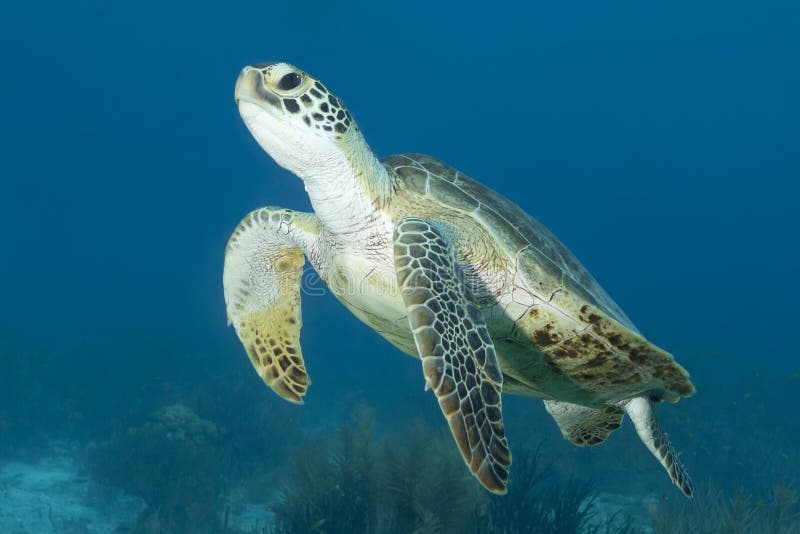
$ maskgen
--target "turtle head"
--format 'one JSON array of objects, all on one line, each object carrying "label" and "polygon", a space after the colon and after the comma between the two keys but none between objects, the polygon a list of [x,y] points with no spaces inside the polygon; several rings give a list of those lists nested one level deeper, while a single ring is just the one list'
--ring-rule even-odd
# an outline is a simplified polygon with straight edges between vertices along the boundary
[{"label": "turtle head", "polygon": [[263,63],[245,67],[241,72],[236,83],[235,98],[241,115],[247,127],[263,149],[281,166],[304,178],[329,162],[339,159],[341,155],[352,152],[353,145],[363,143],[363,139],[349,112],[340,100],[319,81],[305,72],[287,63]]}]

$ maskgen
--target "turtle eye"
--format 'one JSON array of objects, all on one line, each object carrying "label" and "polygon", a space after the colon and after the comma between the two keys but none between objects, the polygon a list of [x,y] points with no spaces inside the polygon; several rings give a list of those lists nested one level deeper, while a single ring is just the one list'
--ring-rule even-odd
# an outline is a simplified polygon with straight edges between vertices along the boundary
[{"label": "turtle eye", "polygon": [[279,89],[286,91],[296,88],[300,85],[302,80],[300,75],[294,72],[289,73],[284,75],[280,80],[278,84]]}]

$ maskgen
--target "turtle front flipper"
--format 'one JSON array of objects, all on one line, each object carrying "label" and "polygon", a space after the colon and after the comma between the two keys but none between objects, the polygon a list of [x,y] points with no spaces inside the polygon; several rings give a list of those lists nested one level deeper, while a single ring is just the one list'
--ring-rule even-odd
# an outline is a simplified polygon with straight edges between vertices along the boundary
[{"label": "turtle front flipper", "polygon": [[255,369],[267,385],[283,398],[299,404],[310,383],[302,355],[299,338],[301,326],[300,282],[305,261],[303,248],[318,234],[316,216],[278,208],[262,208],[249,213],[234,231],[227,245],[224,264],[223,281],[228,320],[234,327]]},{"label": "turtle front flipper", "polygon": [[496,494],[506,493],[511,457],[504,431],[501,409],[502,375],[485,321],[466,287],[452,247],[444,233],[429,222],[418,218],[405,218],[397,226],[394,237],[395,268],[402,297],[407,309],[409,322],[422,364],[427,386],[433,389],[465,461],[472,472],[485,487]]}]

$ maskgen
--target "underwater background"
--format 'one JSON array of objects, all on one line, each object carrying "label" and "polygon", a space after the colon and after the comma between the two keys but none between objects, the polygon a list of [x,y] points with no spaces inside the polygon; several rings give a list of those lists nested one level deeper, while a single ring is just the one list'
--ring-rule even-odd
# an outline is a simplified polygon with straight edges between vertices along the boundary
[{"label": "underwater background", "polygon": [[[800,351],[798,347],[800,151],[800,5],[791,1],[639,2],[339,2],[123,3],[79,0],[8,3],[0,15],[0,155],[0,287],[0,533],[508,532],[800,532]],[[579,449],[566,442],[538,400],[504,396],[506,429],[514,456],[509,496],[489,497],[465,470],[417,361],[404,356],[348,313],[330,294],[305,296],[302,343],[312,383],[304,407],[287,404],[260,382],[226,319],[221,280],[224,244],[241,217],[259,205],[311,209],[301,182],[272,162],[246,131],[233,100],[233,83],[244,64],[286,60],[318,77],[344,100],[378,156],[411,151],[431,154],[509,197],[551,229],[576,255],[650,340],[669,351],[691,372],[697,395],[656,410],[698,486],[694,500],[684,499],[636,436],[629,421],[598,448]]]}]

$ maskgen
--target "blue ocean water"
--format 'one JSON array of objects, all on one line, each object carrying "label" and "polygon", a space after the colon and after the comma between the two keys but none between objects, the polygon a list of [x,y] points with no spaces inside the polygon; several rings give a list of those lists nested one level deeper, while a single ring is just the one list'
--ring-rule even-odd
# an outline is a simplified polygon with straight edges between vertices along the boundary
[{"label": "blue ocean water", "polygon": [[[334,427],[363,402],[373,410],[377,436],[403,434],[405,425],[420,417],[434,434],[445,428],[432,394],[425,392],[418,362],[402,355],[349,314],[329,295],[305,299],[303,348],[313,383],[305,407],[288,407],[259,381],[226,320],[220,279],[225,242],[242,216],[262,204],[310,209],[301,181],[273,163],[246,131],[233,100],[233,83],[244,64],[277,60],[290,62],[322,79],[348,106],[377,155],[416,151],[434,155],[512,199],[558,235],[653,342],[669,350],[693,374],[697,396],[657,410],[697,481],[732,496],[742,487],[754,502],[777,502],[772,489],[800,486],[800,422],[793,408],[800,403],[800,352],[796,343],[800,178],[800,36],[800,8],[794,2],[546,3],[372,2],[110,3],[86,0],[68,3],[42,1],[7,5],[0,20],[2,154],[0,358],[0,462],[46,456],[57,441],[82,451],[89,442],[104,443],[128,428],[141,428],[158,408],[181,403],[222,429],[225,422],[206,405],[249,401],[298,419],[305,434]],[[513,450],[542,445],[558,467],[558,476],[593,480],[597,490],[629,496],[679,496],[627,424],[599,449],[577,449],[563,441],[537,400],[508,398],[508,431]],[[290,463],[289,452],[263,460],[272,467]],[[241,437],[220,431],[224,449]],[[0,508],[8,518],[15,513],[9,499]]]}]

